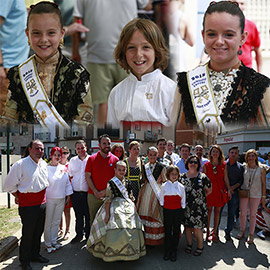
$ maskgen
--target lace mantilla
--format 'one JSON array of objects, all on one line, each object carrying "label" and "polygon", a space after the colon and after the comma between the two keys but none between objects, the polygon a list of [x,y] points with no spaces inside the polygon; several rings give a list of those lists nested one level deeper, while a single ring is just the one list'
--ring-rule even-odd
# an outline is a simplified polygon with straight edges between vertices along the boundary
[{"label": "lace mantilla", "polygon": [[227,103],[227,97],[231,95],[233,88],[232,89],[232,84],[237,74],[238,69],[233,69],[226,73],[222,72],[217,72],[210,69],[209,70],[209,74],[215,100],[218,110],[219,115],[223,114],[222,113],[223,108],[225,108]]}]

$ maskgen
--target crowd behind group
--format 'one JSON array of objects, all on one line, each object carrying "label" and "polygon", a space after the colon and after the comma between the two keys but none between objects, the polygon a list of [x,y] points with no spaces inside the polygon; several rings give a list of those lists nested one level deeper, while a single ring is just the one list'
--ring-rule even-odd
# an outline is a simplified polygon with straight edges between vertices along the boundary
[{"label": "crowd behind group", "polygon": [[[159,139],[155,146],[148,147],[147,156],[140,156],[140,143],[132,140],[128,146],[128,158],[122,144],[114,144],[112,148],[109,136],[105,134],[99,137],[99,152],[88,156],[86,143],[82,140],[76,142],[75,147],[77,155],[68,160],[69,148],[56,146],[51,149],[49,164],[43,160],[44,150],[43,142],[36,140],[30,143],[26,156],[12,166],[4,185],[5,190],[12,193],[19,206],[19,212],[23,225],[20,249],[20,260],[23,266],[28,266],[32,260],[45,263],[49,261],[40,255],[40,239],[44,229],[45,248],[49,254],[63,247],[60,238],[68,240],[70,232],[70,210],[72,206],[76,215],[75,228],[76,236],[71,240],[71,244],[80,242],[86,237],[88,251],[107,262],[121,260],[135,260],[146,254],[146,247],[164,244],[164,260],[176,261],[179,236],[183,224],[186,241],[185,253],[199,256],[203,253],[204,241],[203,233],[206,233],[205,241],[219,243],[219,224],[222,211],[226,203],[228,208],[225,235],[226,241],[232,241],[231,234],[240,212],[240,230],[236,238],[240,240],[245,237],[247,213],[249,208],[249,225],[247,243],[253,244],[257,216],[257,226],[263,230],[258,233],[259,238],[265,239],[265,232],[270,231],[269,184],[269,168],[270,152],[264,164],[259,161],[257,152],[250,148],[245,154],[245,160],[243,164],[239,162],[239,152],[237,146],[230,147],[226,161],[221,146],[212,145],[208,154],[208,159],[204,157],[204,148],[200,145],[196,145],[191,153],[193,147],[185,143],[179,147],[180,156],[174,152],[174,142],[163,138]],[[192,244],[193,234],[198,244],[194,250]],[[214,213],[212,231],[210,227],[212,211]],[[63,212],[65,217],[65,231],[61,219]]]}]

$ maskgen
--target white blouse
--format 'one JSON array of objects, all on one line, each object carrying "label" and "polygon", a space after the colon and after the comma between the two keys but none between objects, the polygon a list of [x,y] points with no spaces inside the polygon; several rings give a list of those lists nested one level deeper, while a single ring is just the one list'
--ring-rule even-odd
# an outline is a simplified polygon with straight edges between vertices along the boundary
[{"label": "white blouse", "polygon": [[157,69],[152,72],[143,75],[140,82],[132,73],[125,79],[113,88],[109,96],[108,103],[108,113],[107,122],[113,126],[118,129],[121,121],[130,121],[132,122],[137,121],[158,122],[168,127],[173,125],[173,113],[174,97],[176,89],[176,84],[174,81],[162,74],[161,70]]},{"label": "white blouse", "polygon": [[37,193],[43,190],[49,186],[48,177],[47,163],[41,158],[37,164],[30,156],[28,156],[20,160],[13,164],[6,178],[4,185],[4,191],[12,193],[18,191],[22,193]]},{"label": "white blouse", "polygon": [[181,207],[184,208],[186,207],[186,202],[185,187],[180,183],[178,181],[172,182],[169,179],[168,181],[162,184],[160,194],[160,205],[163,206],[164,204],[164,196],[173,196],[177,195],[181,197]]},{"label": "white blouse", "polygon": [[65,165],[59,164],[58,166],[54,166],[48,165],[48,174],[49,186],[46,191],[46,198],[53,199],[62,199],[66,197],[67,195],[71,195],[73,192],[71,184],[69,180],[69,176],[68,175],[66,171],[65,173]]}]

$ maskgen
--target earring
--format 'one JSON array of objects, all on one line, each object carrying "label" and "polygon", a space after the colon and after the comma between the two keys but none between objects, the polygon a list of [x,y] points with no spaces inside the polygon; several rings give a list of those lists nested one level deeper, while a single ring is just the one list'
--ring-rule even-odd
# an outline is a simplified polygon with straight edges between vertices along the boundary
[{"label": "earring", "polygon": [[242,55],[242,52],[241,47],[240,45],[238,52],[237,53],[238,55]]},{"label": "earring", "polygon": [[28,44],[31,49],[31,44],[29,38],[28,40]]},{"label": "earring", "polygon": [[64,45],[64,40],[65,39],[61,38],[59,44],[59,48],[62,49]]},{"label": "earring", "polygon": [[204,49],[204,53],[208,55],[208,53],[205,47]]}]

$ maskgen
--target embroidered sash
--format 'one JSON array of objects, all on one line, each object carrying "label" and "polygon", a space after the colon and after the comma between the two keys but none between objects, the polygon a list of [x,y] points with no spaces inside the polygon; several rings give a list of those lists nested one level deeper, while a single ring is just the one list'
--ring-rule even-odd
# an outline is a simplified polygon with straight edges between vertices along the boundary
[{"label": "embroidered sash", "polygon": [[214,98],[212,87],[210,81],[208,69],[208,63],[204,65],[196,67],[196,68],[188,72],[187,71],[187,76],[188,86],[194,110],[196,116],[197,122],[200,128],[217,126],[220,130],[221,126],[224,130],[224,126],[220,117],[218,111]]},{"label": "embroidered sash", "polygon": [[31,56],[26,62],[22,63],[19,67],[19,72],[20,78],[25,94],[32,109],[35,117],[41,125],[50,129],[54,128],[56,124],[57,125],[62,128],[69,129],[70,128],[49,100],[45,90],[39,78],[34,60],[34,56]]},{"label": "embroidered sash", "polygon": [[147,178],[156,196],[160,203],[160,188],[157,183],[154,177],[153,176],[153,175],[150,168],[150,164],[148,163],[146,164],[145,165],[145,169]]},{"label": "embroidered sash", "polygon": [[115,176],[116,177],[114,177],[110,180],[114,182],[114,183],[117,187],[125,199],[130,202],[131,201],[129,197],[126,189],[122,182]]}]

